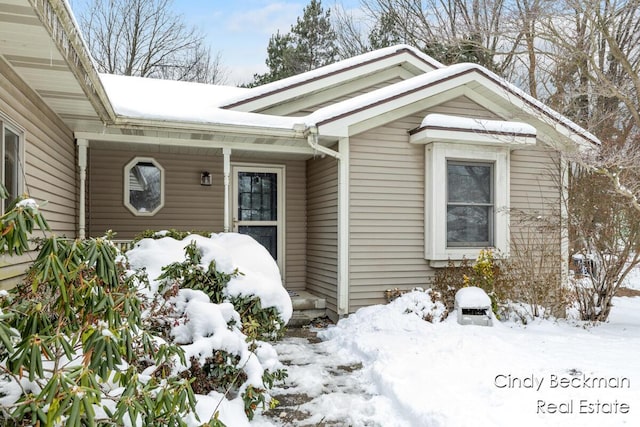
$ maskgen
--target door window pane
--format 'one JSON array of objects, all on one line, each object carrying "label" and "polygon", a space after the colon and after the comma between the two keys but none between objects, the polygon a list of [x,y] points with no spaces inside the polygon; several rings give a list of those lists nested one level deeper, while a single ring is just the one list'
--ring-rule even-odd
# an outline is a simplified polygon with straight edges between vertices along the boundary
[{"label": "door window pane", "polygon": [[493,226],[493,165],[488,163],[480,163],[447,161],[447,247],[468,247],[491,246],[493,242],[492,230]]},{"label": "door window pane", "polygon": [[277,173],[242,172],[238,172],[238,218],[242,221],[277,221]]},{"label": "door window pane", "polygon": [[242,234],[246,234],[252,237],[266,248],[276,262],[277,260],[277,226],[238,226],[238,232]]}]

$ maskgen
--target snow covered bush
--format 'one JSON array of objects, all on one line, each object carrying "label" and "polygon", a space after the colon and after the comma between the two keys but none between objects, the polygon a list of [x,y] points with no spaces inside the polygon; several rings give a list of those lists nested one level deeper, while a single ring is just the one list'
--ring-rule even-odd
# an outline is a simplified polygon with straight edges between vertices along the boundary
[{"label": "snow covered bush", "polygon": [[175,284],[182,288],[188,288],[201,290],[215,303],[230,302],[240,314],[240,318],[244,333],[251,339],[278,339],[283,336],[285,329],[285,321],[275,307],[262,307],[261,299],[256,295],[228,295],[227,286],[231,280],[243,275],[237,268],[229,273],[217,270],[215,259],[211,260],[206,267],[202,263],[202,253],[194,240],[185,247],[185,253],[186,259],[182,262],[174,262],[164,267],[162,273],[158,279],[165,287]]},{"label": "snow covered bush", "polygon": [[[204,291],[170,286],[158,294],[161,267],[177,260],[171,251],[137,249],[132,251],[138,270],[127,269],[126,262],[109,239],[67,240],[52,236],[41,240],[40,252],[25,281],[12,290],[0,294],[0,425],[92,426],[97,425],[150,426],[202,426],[246,425],[259,405],[275,404],[266,391],[286,375],[271,344],[247,337],[242,331],[241,316],[230,302],[214,303]],[[246,265],[248,274],[229,279],[227,289],[238,279],[233,290],[224,291],[231,297],[258,297],[263,307],[274,307],[283,326],[291,315],[291,303],[277,276],[269,276],[269,266],[258,256]],[[22,254],[29,249],[28,234],[36,228],[48,229],[34,200],[16,203],[2,218],[0,224],[0,253]],[[226,277],[246,264],[233,267],[233,254],[243,251],[256,256],[246,239],[230,236],[217,239],[217,248],[198,246],[209,263],[216,259]],[[185,244],[167,238],[168,245],[183,253]],[[191,387],[197,383],[197,395]],[[255,281],[243,284],[248,277]]]},{"label": "snow covered bush", "polygon": [[147,229],[135,236],[132,242],[134,244],[141,240],[145,238],[158,239],[166,237],[170,237],[178,240],[182,240],[186,237],[193,234],[201,235],[202,236],[207,237],[211,234],[209,232],[201,231],[183,231],[175,229],[171,229],[158,231],[150,229]]},{"label": "snow covered bush", "polygon": [[392,308],[401,310],[404,314],[413,314],[430,323],[439,323],[448,317],[449,311],[441,301],[441,295],[436,291],[430,289],[424,290],[418,288],[402,295],[394,300],[390,304]]},{"label": "snow covered bush", "polygon": [[266,249],[249,236],[232,233],[222,233],[209,236],[189,235],[180,240],[169,237],[141,239],[127,254],[131,267],[137,269],[144,268],[150,279],[150,291],[154,301],[150,317],[155,319],[155,329],[169,341],[180,345],[185,350],[187,362],[186,370],[181,373],[184,378],[196,378],[198,393],[223,396],[226,400],[240,401],[248,418],[251,419],[257,407],[275,403],[266,393],[276,382],[284,380],[286,374],[270,344],[261,340],[281,338],[285,326],[292,314],[291,300],[283,287],[278,268]]},{"label": "snow covered bush", "polygon": [[442,321],[448,316],[449,311],[442,302],[443,298],[440,293],[431,289],[424,290],[421,288],[415,288],[411,290],[403,290],[396,288],[385,290],[385,296],[388,302],[395,307],[399,306],[404,307],[404,313],[408,314],[412,313],[431,323],[437,323]]},{"label": "snow covered bush", "polygon": [[51,237],[44,241],[39,255],[24,282],[13,289],[0,301],[4,314],[3,323],[11,333],[9,341],[3,340],[7,352],[0,365],[3,372],[0,387],[3,425],[94,425],[108,421],[121,425],[140,423],[147,425],[183,425],[182,418],[195,409],[195,398],[188,381],[173,373],[174,366],[182,360],[182,349],[159,341],[146,332],[143,314],[144,305],[137,293],[134,275],[126,275],[124,270],[116,261],[116,248],[104,239],[69,241]]}]

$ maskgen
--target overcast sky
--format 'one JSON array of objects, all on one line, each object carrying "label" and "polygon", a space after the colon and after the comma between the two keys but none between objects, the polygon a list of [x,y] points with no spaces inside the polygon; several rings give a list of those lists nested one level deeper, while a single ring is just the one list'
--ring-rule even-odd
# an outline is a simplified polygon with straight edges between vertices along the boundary
[{"label": "overcast sky", "polygon": [[[258,0],[172,0],[176,11],[185,17],[186,22],[194,25],[202,30],[207,36],[213,53],[220,52],[223,66],[228,70],[227,84],[233,85],[250,81],[254,73],[264,73],[267,69],[265,63],[267,46],[270,36],[278,30],[287,33],[310,0],[284,0],[280,1]],[[337,2],[347,8],[359,7],[359,0],[325,0],[321,3],[326,10]],[[93,0],[68,0],[77,16],[80,8]]]}]

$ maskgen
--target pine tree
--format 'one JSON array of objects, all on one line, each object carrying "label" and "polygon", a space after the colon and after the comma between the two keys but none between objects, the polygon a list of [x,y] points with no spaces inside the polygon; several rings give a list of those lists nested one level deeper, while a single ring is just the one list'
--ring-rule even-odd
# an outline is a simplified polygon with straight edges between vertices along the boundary
[{"label": "pine tree", "polygon": [[405,42],[401,36],[396,25],[396,20],[399,19],[395,12],[391,11],[382,14],[374,27],[369,34],[368,38],[371,49],[373,50],[387,47]]},{"label": "pine tree", "polygon": [[254,75],[254,81],[248,86],[257,86],[305,72],[335,62],[338,52],[335,32],[332,27],[330,19],[330,10],[324,10],[320,0],[313,0],[304,8],[302,17],[298,17],[295,25],[292,25],[289,33],[285,34],[275,33],[270,39],[268,47],[266,65],[270,68],[267,73]]}]

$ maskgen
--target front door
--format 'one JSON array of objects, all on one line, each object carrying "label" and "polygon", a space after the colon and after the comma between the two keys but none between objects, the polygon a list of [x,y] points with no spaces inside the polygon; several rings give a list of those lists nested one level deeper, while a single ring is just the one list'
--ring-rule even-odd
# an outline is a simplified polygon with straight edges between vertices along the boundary
[{"label": "front door", "polygon": [[277,263],[284,277],[284,229],[283,225],[284,217],[284,167],[270,167],[243,165],[232,165],[233,187],[233,201],[232,206],[233,230],[238,233],[247,234],[251,236],[266,248]]}]

